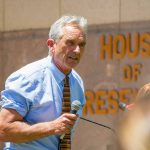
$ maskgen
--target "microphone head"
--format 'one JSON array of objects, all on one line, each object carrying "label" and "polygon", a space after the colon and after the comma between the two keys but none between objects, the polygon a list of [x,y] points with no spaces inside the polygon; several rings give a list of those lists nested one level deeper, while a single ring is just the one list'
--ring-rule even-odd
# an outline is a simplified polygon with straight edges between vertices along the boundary
[{"label": "microphone head", "polygon": [[80,101],[76,100],[72,102],[71,106],[71,110],[73,110],[78,111],[81,107],[82,106]]},{"label": "microphone head", "polygon": [[119,107],[121,110],[125,110],[127,105],[124,103],[119,103]]}]

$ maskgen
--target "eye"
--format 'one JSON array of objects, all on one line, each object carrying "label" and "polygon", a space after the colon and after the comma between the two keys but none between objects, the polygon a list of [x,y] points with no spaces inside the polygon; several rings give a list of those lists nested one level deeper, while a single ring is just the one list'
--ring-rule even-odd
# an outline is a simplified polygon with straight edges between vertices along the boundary
[{"label": "eye", "polygon": [[67,43],[68,46],[74,46],[75,44],[75,42],[71,40],[68,40]]}]

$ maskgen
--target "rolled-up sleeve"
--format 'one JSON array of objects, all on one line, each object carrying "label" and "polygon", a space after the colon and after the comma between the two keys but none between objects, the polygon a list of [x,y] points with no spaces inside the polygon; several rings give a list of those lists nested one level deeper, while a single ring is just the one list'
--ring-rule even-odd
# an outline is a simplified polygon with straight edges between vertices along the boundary
[{"label": "rolled-up sleeve", "polygon": [[19,74],[12,74],[6,81],[5,88],[6,89],[1,92],[1,97],[0,106],[3,108],[8,108],[16,110],[20,115],[24,117],[27,113],[29,109],[31,101],[30,99],[31,95],[32,88],[31,84],[23,75]]}]

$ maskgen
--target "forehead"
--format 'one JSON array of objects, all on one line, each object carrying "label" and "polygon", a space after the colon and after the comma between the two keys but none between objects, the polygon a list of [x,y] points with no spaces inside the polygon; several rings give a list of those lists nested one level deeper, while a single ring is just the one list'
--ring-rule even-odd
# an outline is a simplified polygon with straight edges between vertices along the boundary
[{"label": "forehead", "polygon": [[70,39],[75,40],[79,39],[80,40],[84,40],[85,42],[85,34],[83,30],[79,27],[77,26],[73,26],[67,25],[63,27],[63,38],[66,39]]}]

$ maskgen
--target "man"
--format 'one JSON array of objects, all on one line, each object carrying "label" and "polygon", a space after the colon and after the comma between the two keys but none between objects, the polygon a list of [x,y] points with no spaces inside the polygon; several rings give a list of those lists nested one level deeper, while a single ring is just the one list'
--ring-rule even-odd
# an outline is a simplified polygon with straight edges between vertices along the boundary
[{"label": "man", "polygon": [[[5,149],[10,150],[58,150],[59,145],[60,141],[60,135],[65,134],[70,132],[70,130],[74,125],[77,119],[77,115],[69,113],[62,113],[63,94],[64,84],[64,80],[66,77],[69,78],[70,88],[70,93],[71,95],[70,100],[71,104],[74,100],[79,100],[83,107],[85,103],[83,83],[80,77],[73,69],[79,62],[82,55],[84,51],[86,42],[86,35],[87,21],[83,17],[71,16],[63,16],[52,25],[49,34],[49,38],[47,42],[49,49],[50,55],[46,58],[30,64],[22,68],[14,73],[7,79],[6,84],[5,90],[1,92],[1,103],[2,109],[0,113],[0,141],[5,142]],[[81,115],[82,108],[78,111],[78,115]]]}]

